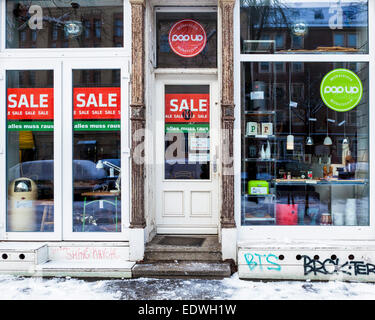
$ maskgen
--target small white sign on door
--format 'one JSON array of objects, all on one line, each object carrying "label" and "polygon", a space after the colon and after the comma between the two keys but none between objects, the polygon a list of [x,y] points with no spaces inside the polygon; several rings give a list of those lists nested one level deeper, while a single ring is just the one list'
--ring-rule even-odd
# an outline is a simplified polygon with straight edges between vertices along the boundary
[{"label": "small white sign on door", "polygon": [[189,146],[190,150],[197,151],[205,151],[209,150],[210,145],[209,140],[209,138],[203,138],[191,137],[189,140]]},{"label": "small white sign on door", "polygon": [[209,153],[189,153],[188,156],[188,162],[191,163],[204,163],[210,161]]}]

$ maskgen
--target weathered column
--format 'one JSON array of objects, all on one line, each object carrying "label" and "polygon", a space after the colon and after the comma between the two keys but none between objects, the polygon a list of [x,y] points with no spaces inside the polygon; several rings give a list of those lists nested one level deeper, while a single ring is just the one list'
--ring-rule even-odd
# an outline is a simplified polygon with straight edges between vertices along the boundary
[{"label": "weathered column", "polygon": [[144,150],[139,150],[138,146],[143,143],[145,126],[144,79],[145,39],[144,35],[145,15],[145,0],[129,0],[131,5],[132,15],[132,59],[131,82],[131,102],[130,109],[131,131],[131,167],[132,171],[131,176],[131,211],[130,228],[142,228],[146,227],[144,197],[144,165],[143,154]]},{"label": "weathered column", "polygon": [[222,39],[221,47],[222,49],[222,66],[221,107],[222,115],[221,119],[222,123],[223,150],[222,163],[223,172],[222,179],[222,194],[221,225],[222,228],[235,228],[234,211],[234,192],[233,157],[233,139],[234,117],[234,93],[233,54],[233,15],[235,0],[218,0],[221,9]]}]

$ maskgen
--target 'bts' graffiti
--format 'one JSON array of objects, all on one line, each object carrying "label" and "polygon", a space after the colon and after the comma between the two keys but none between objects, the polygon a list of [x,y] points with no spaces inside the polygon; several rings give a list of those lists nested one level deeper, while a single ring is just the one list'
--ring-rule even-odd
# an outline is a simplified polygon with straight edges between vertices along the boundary
[{"label": "'bts' graffiti", "polygon": [[340,263],[339,259],[331,260],[333,259],[328,259],[321,261],[311,258],[307,256],[303,256],[304,266],[304,275],[308,275],[312,273],[315,275],[322,274],[326,275],[337,274],[341,273],[347,275],[354,276],[375,274],[375,264],[366,263],[363,261],[347,261],[343,263]]},{"label": "'bts' graffiti", "polygon": [[252,271],[257,268],[261,271],[265,270],[264,269],[264,265],[266,264],[267,265],[266,269],[269,270],[281,271],[281,266],[275,261],[278,261],[278,257],[276,255],[272,254],[265,254],[249,253],[245,253],[244,256],[246,262],[250,270],[251,271]]}]

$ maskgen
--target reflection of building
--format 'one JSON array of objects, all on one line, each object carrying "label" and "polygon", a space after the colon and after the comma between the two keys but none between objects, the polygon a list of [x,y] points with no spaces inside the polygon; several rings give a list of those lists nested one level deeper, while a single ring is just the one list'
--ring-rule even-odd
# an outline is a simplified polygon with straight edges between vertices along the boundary
[{"label": "reflection of building", "polygon": [[[14,3],[8,3],[8,12],[13,12],[12,18],[14,24],[18,30],[12,35],[13,41],[6,44],[10,48],[18,47],[21,48],[60,48],[83,47],[123,47],[123,18],[122,7],[117,5],[101,6],[94,5],[89,7],[83,6],[73,10],[70,6],[62,7],[58,7],[42,6],[43,12],[43,29],[32,29],[27,26],[28,20],[31,16],[28,12],[28,7],[21,9],[16,5],[14,5],[15,10],[12,10]],[[69,34],[67,27],[70,22],[76,22],[80,30],[77,35]]]},{"label": "reflection of building", "polygon": [[363,3],[359,3],[348,5],[344,4],[339,7],[336,5],[329,6],[328,2],[322,4],[322,8],[311,7],[311,3],[301,4],[283,4],[276,2],[272,8],[265,6],[256,7],[246,5],[248,1],[243,1],[241,13],[241,21],[242,49],[243,53],[250,53],[274,51],[294,50],[320,50],[321,47],[326,47],[324,50],[329,50],[327,47],[340,47],[350,52],[362,52],[367,50],[367,4]]}]

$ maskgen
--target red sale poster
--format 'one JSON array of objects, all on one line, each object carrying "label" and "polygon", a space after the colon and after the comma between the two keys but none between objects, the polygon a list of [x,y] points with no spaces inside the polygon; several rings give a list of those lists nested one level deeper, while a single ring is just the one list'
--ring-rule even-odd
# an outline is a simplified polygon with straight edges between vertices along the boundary
[{"label": "red sale poster", "polygon": [[7,116],[8,120],[54,120],[54,103],[53,88],[7,88]]},{"label": "red sale poster", "polygon": [[165,123],[209,123],[209,107],[210,105],[209,94],[190,94],[165,94]]},{"label": "red sale poster", "polygon": [[81,87],[73,89],[73,97],[74,119],[121,119],[121,87],[95,87],[85,88]]}]

